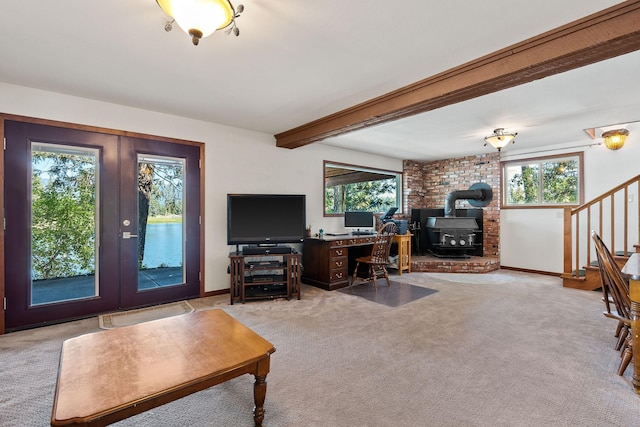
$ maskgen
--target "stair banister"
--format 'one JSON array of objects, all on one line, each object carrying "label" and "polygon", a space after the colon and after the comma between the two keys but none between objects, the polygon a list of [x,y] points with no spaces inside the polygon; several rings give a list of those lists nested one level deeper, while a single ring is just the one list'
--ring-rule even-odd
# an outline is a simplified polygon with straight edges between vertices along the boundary
[{"label": "stair banister", "polygon": [[[591,264],[591,244],[590,233],[592,228],[596,227],[601,237],[605,227],[609,228],[610,234],[609,247],[615,254],[616,248],[616,228],[620,234],[620,226],[622,227],[623,249],[625,257],[629,251],[629,223],[631,222],[638,230],[638,236],[632,236],[635,240],[632,245],[640,243],[640,200],[638,200],[638,209],[636,214],[630,217],[628,206],[629,194],[629,188],[636,183],[636,197],[640,197],[640,175],[637,175],[588,202],[574,208],[568,207],[564,208],[564,248],[563,277],[565,286],[582,288],[578,285],[570,284],[570,280],[580,280],[580,267]],[[605,211],[604,207],[605,201],[610,204],[608,223],[606,224],[603,216]],[[616,197],[619,193],[622,197],[623,207],[621,211],[616,208]],[[593,225],[592,208],[598,208],[598,224]],[[586,262],[581,259],[581,253],[585,253]],[[585,226],[586,230],[581,230],[581,222]],[[620,218],[615,217],[617,211]],[[586,218],[580,215],[586,214]]]}]

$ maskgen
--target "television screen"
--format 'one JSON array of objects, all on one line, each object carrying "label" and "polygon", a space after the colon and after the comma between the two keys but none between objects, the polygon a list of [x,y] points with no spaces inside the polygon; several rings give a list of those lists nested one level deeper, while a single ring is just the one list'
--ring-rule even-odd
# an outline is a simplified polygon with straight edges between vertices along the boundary
[{"label": "television screen", "polygon": [[364,228],[373,227],[374,216],[373,212],[357,211],[348,211],[344,213],[344,226],[351,228]]},{"label": "television screen", "polygon": [[269,244],[303,242],[305,234],[306,214],[305,195],[246,194],[227,194],[227,244]]}]

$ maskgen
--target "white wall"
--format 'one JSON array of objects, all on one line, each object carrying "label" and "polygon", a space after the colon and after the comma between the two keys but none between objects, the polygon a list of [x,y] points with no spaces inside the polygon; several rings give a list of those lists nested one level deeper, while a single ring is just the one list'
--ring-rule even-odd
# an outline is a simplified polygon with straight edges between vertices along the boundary
[{"label": "white wall", "polygon": [[[563,272],[563,209],[502,209],[501,214],[501,230],[500,234],[501,256],[501,265],[548,272],[559,273]],[[630,134],[623,148],[616,151],[609,150],[603,145],[581,148],[569,148],[542,153],[528,154],[526,149],[508,151],[504,153],[502,160],[513,160],[525,157],[533,157],[583,151],[584,155],[585,203],[640,173],[640,126],[632,124],[628,127]],[[591,140],[585,135],[584,139],[552,147],[556,148],[582,146],[601,141],[601,139]],[[637,212],[638,195],[630,191],[629,213]],[[631,245],[639,242],[632,241]]]},{"label": "white wall", "polygon": [[227,274],[228,253],[235,248],[226,245],[226,193],[286,193],[307,195],[307,222],[314,229],[337,230],[342,228],[342,218],[323,218],[323,159],[402,172],[402,161],[373,155],[316,144],[292,150],[275,147],[274,136],[205,122],[50,92],[0,83],[0,112],[4,113],[142,133],[201,142],[205,142],[205,291],[211,291],[229,288],[229,278]]},{"label": "white wall", "polygon": [[[210,291],[228,288],[227,256],[232,247],[226,246],[226,193],[298,193],[307,195],[307,221],[313,229],[338,230],[342,228],[342,218],[326,218],[322,217],[323,189],[323,159],[397,171],[402,171],[402,161],[316,144],[292,150],[277,148],[271,135],[96,101],[28,88],[0,83],[0,112],[196,141],[205,142],[205,290]],[[562,272],[563,252],[562,209],[519,209],[501,211],[501,264],[505,266],[558,273]],[[640,173],[640,125],[629,125],[631,133],[624,147],[618,151],[610,151],[603,146],[585,147],[585,197],[589,200]],[[576,147],[544,153],[528,154],[526,149],[503,151],[503,160],[579,151]],[[583,139],[557,146],[552,148],[586,145],[592,141]],[[637,212],[637,193],[630,204],[631,212]]]}]

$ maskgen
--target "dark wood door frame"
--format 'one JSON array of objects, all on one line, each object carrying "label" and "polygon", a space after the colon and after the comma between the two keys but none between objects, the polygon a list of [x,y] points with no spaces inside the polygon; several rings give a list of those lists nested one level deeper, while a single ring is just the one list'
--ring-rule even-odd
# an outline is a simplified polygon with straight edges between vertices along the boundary
[{"label": "dark wood door frame", "polygon": [[[5,133],[5,120],[52,126],[122,136],[181,144],[198,146],[200,151],[200,159],[204,159],[204,152],[205,148],[202,142],[191,141],[146,134],[72,123],[8,114],[0,113],[0,135],[4,141]],[[0,227],[0,307],[1,311],[0,320],[0,335],[5,333],[5,276],[5,234],[4,227]],[[200,296],[205,296],[204,283],[205,274],[204,255],[204,236],[205,231],[204,220],[200,228],[200,257],[199,261],[201,274],[200,281]],[[0,150],[0,212],[5,213],[5,181],[4,150]],[[204,164],[200,164],[200,217],[204,219],[204,195],[205,191],[204,182],[205,173]]]},{"label": "dark wood door frame", "polygon": [[[5,255],[5,279],[9,287],[5,287],[6,305],[4,315],[5,326],[14,327],[23,322],[34,325],[47,323],[61,315],[70,318],[84,317],[86,313],[105,311],[118,304],[118,280],[112,280],[112,275],[105,269],[96,272],[98,280],[101,285],[99,294],[88,298],[67,301],[63,304],[32,305],[31,301],[32,271],[30,252],[32,243],[30,230],[32,226],[32,188],[27,182],[31,182],[32,142],[96,150],[96,168],[100,171],[96,187],[101,188],[108,182],[118,182],[118,165],[117,156],[118,136],[22,122],[4,122],[6,145],[4,152],[6,180],[4,189],[7,201],[4,211]],[[117,192],[103,191],[100,195],[99,209],[100,227],[95,229],[96,241],[100,242],[99,265],[117,265],[118,257],[117,219],[108,213],[108,208],[117,211],[118,201]]]},{"label": "dark wood door frame", "polygon": [[[138,240],[121,240],[120,252],[121,256],[121,272],[120,276],[121,294],[120,307],[129,308],[147,305],[159,300],[168,301],[192,297],[196,293],[203,297],[203,288],[198,289],[200,262],[197,258],[196,249],[202,245],[194,244],[200,241],[200,209],[201,197],[198,162],[199,154],[196,146],[170,144],[142,138],[122,137],[120,148],[121,165],[122,170],[138,170],[138,154],[162,155],[172,158],[180,158],[185,160],[184,171],[184,207],[183,218],[185,226],[183,238],[189,243],[185,246],[185,263],[182,267],[186,276],[185,282],[180,285],[162,287],[149,291],[138,291]],[[122,173],[120,177],[120,225],[123,219],[130,218],[134,227],[127,229],[138,230],[138,174]]]},{"label": "dark wood door frame", "polygon": [[333,114],[275,135],[277,146],[292,149],[370,126],[396,120],[468,100],[635,51],[640,49],[640,0],[630,0],[606,9],[438,74]]}]

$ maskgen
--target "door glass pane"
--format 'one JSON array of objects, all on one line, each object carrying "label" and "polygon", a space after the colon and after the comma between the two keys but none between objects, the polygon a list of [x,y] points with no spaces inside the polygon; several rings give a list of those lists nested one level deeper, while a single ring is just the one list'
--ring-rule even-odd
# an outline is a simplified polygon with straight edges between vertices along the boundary
[{"label": "door glass pane", "polygon": [[184,159],[145,155],[138,155],[138,290],[147,290],[185,283],[184,260],[185,249],[183,212],[184,200]]},{"label": "door glass pane", "polygon": [[32,177],[31,182],[31,270],[30,306],[94,297],[98,295],[97,264],[99,243],[96,232],[97,226],[96,221],[98,184],[98,150],[33,142],[31,146]]}]

